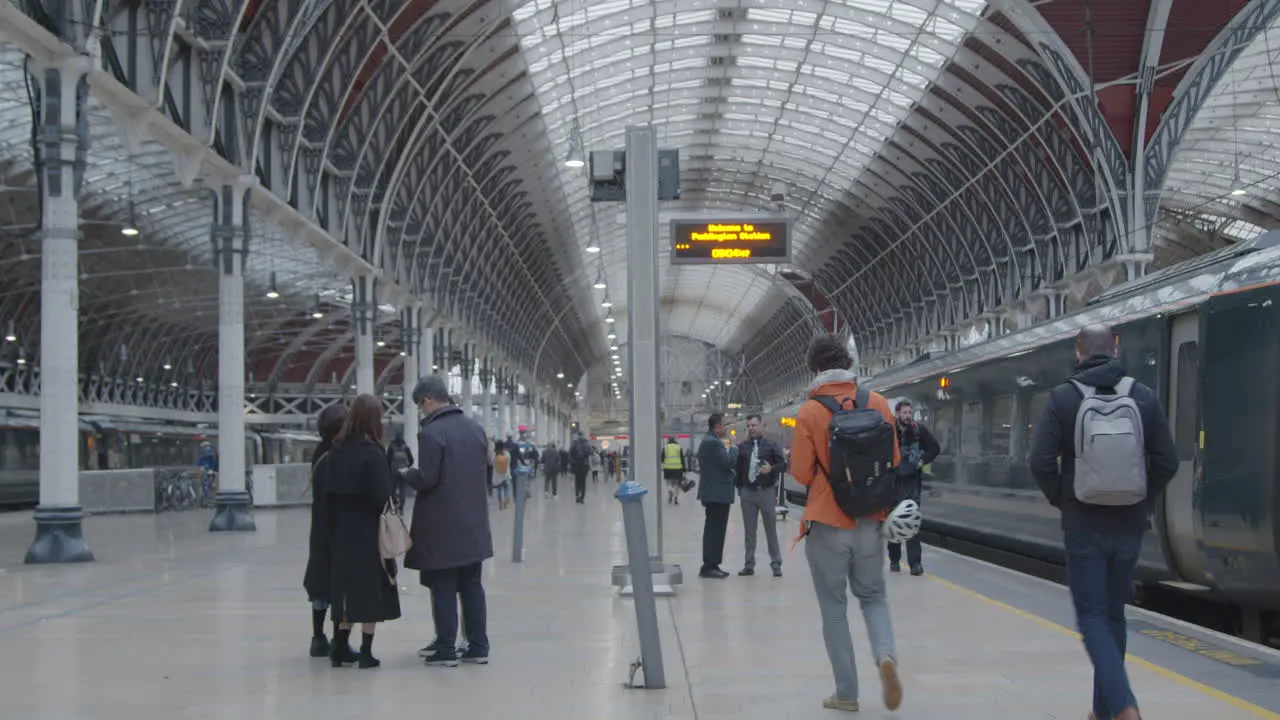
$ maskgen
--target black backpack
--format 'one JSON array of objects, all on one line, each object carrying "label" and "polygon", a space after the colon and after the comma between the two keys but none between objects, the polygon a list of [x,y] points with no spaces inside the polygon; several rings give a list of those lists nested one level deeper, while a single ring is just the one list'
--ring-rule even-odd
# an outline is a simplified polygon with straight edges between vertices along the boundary
[{"label": "black backpack", "polygon": [[846,407],[847,398],[843,401],[827,396],[813,398],[832,413],[829,429],[830,437],[830,471],[817,463],[832,489],[833,496],[841,511],[853,519],[870,516],[894,507],[896,499],[896,473],[893,466],[896,431],[878,410],[869,407],[869,393],[859,387],[851,407]]}]

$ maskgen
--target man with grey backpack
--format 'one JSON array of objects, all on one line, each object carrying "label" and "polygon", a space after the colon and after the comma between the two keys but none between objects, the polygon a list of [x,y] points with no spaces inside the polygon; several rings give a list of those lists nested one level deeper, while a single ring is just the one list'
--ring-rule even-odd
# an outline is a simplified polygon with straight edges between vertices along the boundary
[{"label": "man with grey backpack", "polygon": [[1068,584],[1084,644],[1094,668],[1091,720],[1140,720],[1140,713],[1125,670],[1126,638],[1125,606],[1131,596],[1133,579],[1152,505],[1175,474],[1179,464],[1163,408],[1152,389],[1126,375],[1117,358],[1118,339],[1107,327],[1087,326],[1074,338],[1078,365],[1068,381],[1054,388],[1035,427],[1029,466],[1047,500],[1061,511]]}]

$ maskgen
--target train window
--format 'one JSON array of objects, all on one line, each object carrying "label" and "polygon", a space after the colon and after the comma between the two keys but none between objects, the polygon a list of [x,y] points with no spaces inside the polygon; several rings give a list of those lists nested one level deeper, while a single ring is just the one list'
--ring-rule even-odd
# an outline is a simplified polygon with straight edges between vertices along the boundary
[{"label": "train window", "polygon": [[990,416],[988,454],[996,456],[1007,456],[1011,454],[1012,425],[1014,420],[1012,397],[1005,395],[992,397],[989,403]]},{"label": "train window", "polygon": [[1024,444],[1024,455],[1029,457],[1029,453],[1031,445],[1030,439],[1034,434],[1034,425],[1039,422],[1041,417],[1048,402],[1051,390],[1045,389],[1036,392],[1031,395],[1026,425],[1026,432],[1028,440]]},{"label": "train window", "polygon": [[960,455],[968,457],[977,457],[982,455],[982,422],[983,418],[981,401],[971,401],[963,404],[960,423]]},{"label": "train window", "polygon": [[940,455],[952,455],[955,451],[956,445],[955,404],[941,404],[937,409],[932,425],[926,424],[933,433],[940,446]]},{"label": "train window", "polygon": [[1199,353],[1197,341],[1190,341],[1179,345],[1177,353],[1177,391],[1175,417],[1175,449],[1180,460],[1189,461],[1194,459],[1197,431],[1196,427],[1199,383]]}]

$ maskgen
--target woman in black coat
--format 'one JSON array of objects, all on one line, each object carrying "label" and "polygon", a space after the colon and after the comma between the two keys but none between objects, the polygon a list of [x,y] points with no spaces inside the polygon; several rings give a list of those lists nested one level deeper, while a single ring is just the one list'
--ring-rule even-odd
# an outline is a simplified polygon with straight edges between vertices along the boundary
[{"label": "woman in black coat", "polygon": [[[382,426],[381,401],[372,395],[359,395],[353,403],[347,421],[333,441],[333,447],[316,468],[316,498],[326,506],[329,547],[329,599],[333,617],[340,621],[333,647],[345,648],[353,623],[362,623],[362,640],[358,663],[361,668],[378,667],[380,663],[371,653],[376,623],[396,619],[401,615],[395,579],[396,562],[382,560],[379,547],[380,517],[391,499],[392,485],[385,451],[378,442]],[[331,662],[336,667],[351,661],[336,649],[331,652]]]},{"label": "woman in black coat", "polygon": [[[321,495],[315,492],[314,485],[317,464],[332,448],[332,442],[348,418],[348,410],[344,404],[333,404],[321,411],[317,421],[321,442],[315,449],[311,458],[312,476],[312,497],[309,553],[304,578],[304,588],[312,605],[313,621],[313,637],[310,650],[310,657],[330,657],[331,646],[324,632],[324,619],[329,606],[329,557],[330,549],[327,523],[328,507]],[[340,653],[350,662],[356,662],[357,654],[347,645]],[[339,623],[335,616],[332,620],[336,637]]]}]

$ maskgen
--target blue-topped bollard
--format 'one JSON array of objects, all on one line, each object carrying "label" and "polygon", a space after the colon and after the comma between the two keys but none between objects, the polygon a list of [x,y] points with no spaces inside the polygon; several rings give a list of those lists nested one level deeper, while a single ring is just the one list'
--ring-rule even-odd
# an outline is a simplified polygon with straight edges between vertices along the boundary
[{"label": "blue-topped bollard", "polygon": [[629,561],[633,600],[635,604],[645,689],[665,689],[665,676],[659,636],[656,606],[642,499],[649,492],[639,482],[627,481],[619,486],[614,496],[621,502]]}]

